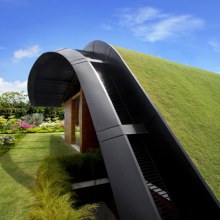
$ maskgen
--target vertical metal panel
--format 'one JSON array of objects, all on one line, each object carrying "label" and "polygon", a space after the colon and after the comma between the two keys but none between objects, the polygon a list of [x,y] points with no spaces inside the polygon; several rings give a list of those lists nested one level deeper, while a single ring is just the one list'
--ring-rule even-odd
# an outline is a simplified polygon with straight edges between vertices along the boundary
[{"label": "vertical metal panel", "polygon": [[73,65],[73,67],[76,72],[83,90],[93,121],[96,131],[96,132],[101,131],[105,129],[113,127],[118,125],[120,122],[116,113],[114,109],[103,85],[102,84],[100,79],[98,75],[95,70],[89,62],[84,62],[82,63]]},{"label": "vertical metal panel", "polygon": [[121,219],[133,219],[137,220],[150,219],[148,220],[160,219],[159,215],[149,191],[146,187],[145,181],[142,175],[134,155],[132,151],[128,140],[126,136],[120,136],[100,143],[108,174],[112,188],[119,214]]}]

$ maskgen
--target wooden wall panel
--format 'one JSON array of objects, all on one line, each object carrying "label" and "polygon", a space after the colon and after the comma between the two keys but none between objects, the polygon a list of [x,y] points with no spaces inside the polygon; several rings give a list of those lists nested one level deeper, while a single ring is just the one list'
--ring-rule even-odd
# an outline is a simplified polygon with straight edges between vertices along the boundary
[{"label": "wooden wall panel", "polygon": [[80,150],[82,153],[93,149],[99,148],[99,144],[98,141],[94,127],[90,114],[88,106],[84,95],[82,91],[81,90],[80,111],[80,126],[81,130],[80,135],[81,135],[80,146]]},{"label": "wooden wall panel", "polygon": [[79,124],[80,128],[80,152],[85,152],[94,149],[99,148],[99,144],[90,114],[89,109],[87,105],[85,97],[82,91],[82,89],[78,94],[64,103],[64,114],[65,136],[65,141],[69,144],[76,144],[75,133],[75,125]]}]

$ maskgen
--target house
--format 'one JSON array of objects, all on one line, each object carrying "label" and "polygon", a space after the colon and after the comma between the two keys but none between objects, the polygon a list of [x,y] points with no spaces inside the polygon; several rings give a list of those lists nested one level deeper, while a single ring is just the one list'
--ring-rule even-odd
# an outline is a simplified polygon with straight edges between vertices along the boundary
[{"label": "house", "polygon": [[48,52],[41,55],[32,67],[28,81],[28,91],[31,104],[39,106],[64,106],[65,112],[65,140],[69,143],[79,145],[79,149],[82,153],[88,151],[87,146],[94,148],[101,148],[107,171],[120,219],[133,219],[137,220],[148,219],[219,219],[219,205],[216,199],[170,129],[121,57],[114,48],[102,41],[93,41],[82,50],[61,49],[55,52]]},{"label": "house", "polygon": [[76,147],[78,147],[78,150],[82,153],[86,152],[92,148],[93,149],[99,148],[99,143],[96,135],[95,130],[90,114],[88,106],[86,101],[85,96],[81,88],[80,87],[80,91],[72,97],[63,103],[65,118],[64,116],[65,132],[65,140],[68,144],[72,144]]}]

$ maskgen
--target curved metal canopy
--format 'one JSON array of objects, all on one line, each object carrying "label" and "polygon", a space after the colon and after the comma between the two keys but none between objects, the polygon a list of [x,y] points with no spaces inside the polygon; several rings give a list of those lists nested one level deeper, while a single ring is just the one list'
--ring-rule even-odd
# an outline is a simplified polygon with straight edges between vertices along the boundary
[{"label": "curved metal canopy", "polygon": [[32,67],[31,72],[29,76],[28,83],[28,92],[30,100],[32,105],[37,106],[53,106],[58,107],[75,93],[79,90],[80,86],[78,79],[74,70],[68,60],[58,52],[48,52],[41,55]]},{"label": "curved metal canopy", "polygon": [[111,46],[101,41],[93,41],[85,47],[84,51],[66,49],[45,53],[38,58],[31,70],[28,81],[28,93],[32,105],[41,106],[59,106],[79,91],[80,86],[84,93],[100,145],[119,214],[121,219],[135,219],[139,220],[146,219],[220,219],[218,202],[166,123],[163,119],[121,57]]}]

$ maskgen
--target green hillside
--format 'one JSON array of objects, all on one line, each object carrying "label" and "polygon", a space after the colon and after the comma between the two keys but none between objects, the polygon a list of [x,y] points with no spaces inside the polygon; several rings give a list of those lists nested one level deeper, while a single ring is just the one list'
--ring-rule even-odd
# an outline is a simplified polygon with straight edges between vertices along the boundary
[{"label": "green hillside", "polygon": [[175,63],[156,57],[116,47],[117,51],[119,52],[139,81],[153,102],[156,107],[165,119],[196,166],[210,187],[220,201],[220,74],[217,74],[199,69]]}]

